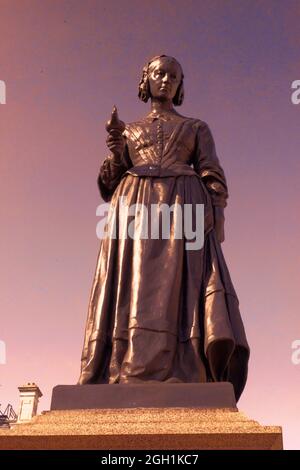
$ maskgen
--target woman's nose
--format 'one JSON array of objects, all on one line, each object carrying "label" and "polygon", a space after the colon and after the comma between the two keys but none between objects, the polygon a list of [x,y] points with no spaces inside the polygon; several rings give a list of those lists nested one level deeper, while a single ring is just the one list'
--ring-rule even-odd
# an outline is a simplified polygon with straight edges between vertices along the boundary
[{"label": "woman's nose", "polygon": [[165,74],[163,77],[163,82],[169,82],[170,81],[170,77],[169,74]]}]

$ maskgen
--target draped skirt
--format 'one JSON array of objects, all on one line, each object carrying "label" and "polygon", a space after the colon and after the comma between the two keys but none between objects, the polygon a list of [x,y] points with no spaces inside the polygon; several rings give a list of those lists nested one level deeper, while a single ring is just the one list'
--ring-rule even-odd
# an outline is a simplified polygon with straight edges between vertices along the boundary
[{"label": "draped skirt", "polygon": [[102,383],[177,382],[198,382],[227,381],[232,382],[237,400],[246,384],[249,349],[239,309],[239,304],[214,227],[214,214],[210,196],[201,179],[196,175],[182,175],[167,177],[134,176],[128,173],[121,180],[112,197],[101,243],[90,297],[81,365],[79,384]]}]

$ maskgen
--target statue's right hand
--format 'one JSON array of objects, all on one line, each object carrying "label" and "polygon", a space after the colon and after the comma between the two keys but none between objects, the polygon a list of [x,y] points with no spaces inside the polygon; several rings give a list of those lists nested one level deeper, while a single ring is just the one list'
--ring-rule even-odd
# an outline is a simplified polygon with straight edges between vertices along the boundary
[{"label": "statue's right hand", "polygon": [[125,145],[125,139],[123,135],[119,133],[109,133],[108,138],[107,136],[106,142],[107,146],[111,152],[115,157],[120,158],[124,151]]}]

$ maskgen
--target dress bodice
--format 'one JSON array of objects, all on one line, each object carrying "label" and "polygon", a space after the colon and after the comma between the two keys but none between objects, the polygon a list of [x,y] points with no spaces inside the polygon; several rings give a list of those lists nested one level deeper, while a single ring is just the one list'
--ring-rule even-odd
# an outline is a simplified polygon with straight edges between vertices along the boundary
[{"label": "dress bodice", "polygon": [[124,133],[127,143],[128,154],[133,166],[128,172],[132,174],[154,174],[159,173],[159,176],[171,176],[177,174],[196,174],[191,165],[193,157],[196,148],[197,130],[201,121],[196,119],[186,118],[176,114],[164,114],[157,116],[150,115],[139,121],[127,125]]},{"label": "dress bodice", "polygon": [[216,153],[214,141],[208,125],[203,120],[185,117],[173,112],[159,115],[150,114],[144,118],[135,122],[127,124],[123,134],[126,140],[125,148],[120,161],[116,161],[113,155],[108,156],[101,166],[98,181],[100,192],[105,201],[109,201],[114,191],[122,178],[129,174],[139,177],[165,177],[185,175],[198,176],[211,195],[213,204],[225,207],[228,194],[225,176]]}]

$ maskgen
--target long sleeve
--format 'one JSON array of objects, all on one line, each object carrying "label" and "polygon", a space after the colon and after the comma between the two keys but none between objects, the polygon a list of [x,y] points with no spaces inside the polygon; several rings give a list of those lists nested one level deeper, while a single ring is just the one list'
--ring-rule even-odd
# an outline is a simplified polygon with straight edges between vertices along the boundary
[{"label": "long sleeve", "polygon": [[203,181],[211,196],[213,205],[224,208],[227,204],[228,192],[226,180],[224,172],[219,162],[216,152],[214,140],[211,132],[206,122],[200,121],[198,128],[196,140],[196,147],[193,162],[194,169],[199,174]]},{"label": "long sleeve", "polygon": [[122,176],[132,165],[129,155],[128,150],[127,143],[125,149],[121,158],[120,163],[116,161],[114,156],[110,155],[106,157],[100,168],[99,175],[97,181],[100,193],[102,197],[105,202],[109,202],[112,196],[120,181]]}]

